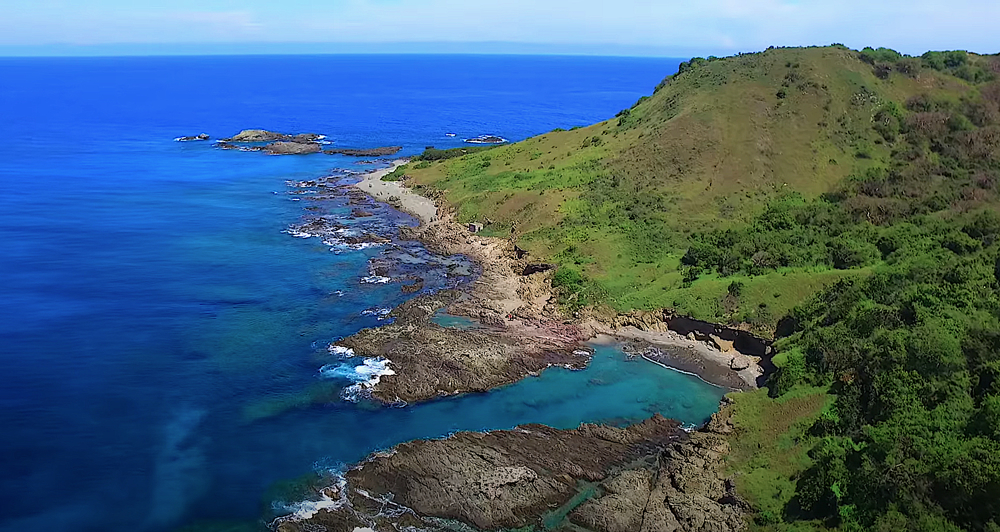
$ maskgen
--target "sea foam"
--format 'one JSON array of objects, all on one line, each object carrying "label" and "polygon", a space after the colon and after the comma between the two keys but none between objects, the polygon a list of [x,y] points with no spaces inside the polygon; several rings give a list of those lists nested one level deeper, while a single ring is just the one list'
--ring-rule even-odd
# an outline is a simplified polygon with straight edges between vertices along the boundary
[{"label": "sea foam", "polygon": [[328,351],[333,355],[339,356],[345,358],[350,358],[355,356],[355,353],[353,349],[332,344],[328,346]]},{"label": "sea foam", "polygon": [[390,361],[384,358],[365,358],[361,365],[345,363],[325,365],[319,369],[320,376],[330,379],[343,379],[355,382],[343,390],[343,398],[354,403],[369,393],[371,389],[379,383],[382,376],[393,375],[397,374],[389,367]]},{"label": "sea foam", "polygon": [[323,510],[336,510],[347,504],[347,483],[343,475],[338,474],[335,478],[335,484],[320,490],[320,500],[308,500],[291,503],[277,502],[272,503],[272,509],[281,512],[289,513],[270,522],[270,528],[275,529],[283,522],[297,522],[310,519]]}]

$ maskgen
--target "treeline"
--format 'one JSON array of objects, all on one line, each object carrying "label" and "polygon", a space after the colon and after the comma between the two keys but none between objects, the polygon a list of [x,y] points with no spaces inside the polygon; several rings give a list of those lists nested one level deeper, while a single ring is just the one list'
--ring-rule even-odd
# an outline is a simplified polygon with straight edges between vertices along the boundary
[{"label": "treeline", "polygon": [[981,64],[973,59],[976,57],[963,50],[945,51],[929,51],[919,57],[913,57],[907,56],[888,48],[882,48],[874,49],[869,47],[863,49],[859,54],[860,59],[874,66],[875,75],[885,80],[894,71],[914,77],[924,68],[947,73],[973,83],[980,83],[994,80],[1000,71],[996,70],[992,61]]}]

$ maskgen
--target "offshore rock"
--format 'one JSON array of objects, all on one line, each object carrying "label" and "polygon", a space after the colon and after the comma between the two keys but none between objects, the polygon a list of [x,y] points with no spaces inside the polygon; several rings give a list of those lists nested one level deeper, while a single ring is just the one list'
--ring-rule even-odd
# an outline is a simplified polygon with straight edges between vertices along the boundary
[{"label": "offshore rock", "polygon": [[283,141],[305,143],[317,141],[324,136],[315,133],[285,134],[265,130],[255,129],[244,130],[230,138],[222,139],[223,142],[266,142]]},{"label": "offshore rock", "polygon": [[[463,525],[482,530],[514,529],[539,525],[557,507],[569,512],[569,522],[598,532],[723,531],[743,530],[744,504],[732,495],[731,483],[721,477],[722,455],[727,449],[723,437],[709,433],[684,433],[675,422],[658,416],[626,428],[584,424],[574,430],[561,430],[539,425],[526,425],[513,430],[484,433],[459,433],[446,439],[403,443],[388,453],[379,453],[347,473],[347,502],[339,508],[321,511],[307,520],[283,522],[279,529],[284,532],[303,532],[322,525],[330,530],[352,530],[335,527],[361,522],[373,530],[387,532],[409,526],[432,531],[461,529]],[[572,500],[582,493],[584,501],[574,510]],[[595,494],[587,500],[589,490]]]},{"label": "offshore rock", "polygon": [[268,144],[263,147],[263,151],[269,154],[276,155],[300,155],[318,153],[322,151],[321,146],[313,142],[283,141],[278,141]]},{"label": "offshore rock", "polygon": [[210,135],[202,133],[198,135],[192,136],[184,136],[174,139],[179,142],[202,141],[206,141],[210,139]]},{"label": "offshore rock", "polygon": [[379,157],[393,155],[402,150],[402,146],[390,146],[388,147],[382,147],[367,149],[334,149],[324,150],[324,153],[331,155],[342,155],[356,157]]}]

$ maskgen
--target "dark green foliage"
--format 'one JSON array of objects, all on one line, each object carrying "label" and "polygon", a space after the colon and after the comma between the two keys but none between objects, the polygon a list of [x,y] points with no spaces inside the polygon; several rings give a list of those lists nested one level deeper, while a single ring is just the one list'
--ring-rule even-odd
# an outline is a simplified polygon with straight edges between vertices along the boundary
[{"label": "dark green foliage", "polygon": [[737,281],[733,281],[728,287],[727,291],[729,295],[735,297],[739,297],[742,293],[745,286],[743,282]]},{"label": "dark green foliage", "polygon": [[[1000,225],[1000,216],[994,210],[1000,178],[1000,83],[989,81],[982,58],[961,52],[933,52],[915,60],[884,49],[864,49],[860,57],[878,69],[915,76],[921,68],[941,70],[978,86],[963,97],[914,96],[903,105],[882,99],[863,98],[873,104],[871,137],[858,139],[851,145],[858,156],[872,159],[830,193],[809,202],[791,193],[775,199],[748,224],[694,234],[682,262],[688,284],[707,271],[727,275],[758,275],[782,268],[870,268],[871,275],[847,277],[793,311],[773,362],[777,369],[767,382],[771,396],[783,396],[801,385],[828,386],[838,399],[809,429],[816,443],[809,454],[813,465],[796,478],[795,496],[782,514],[757,515],[759,525],[778,525],[781,521],[814,520],[845,530],[1000,531]],[[733,281],[728,296],[738,297],[743,286]]]},{"label": "dark green foliage", "polygon": [[869,528],[889,518],[919,529],[919,523],[933,521],[945,529],[984,530],[1000,513],[1000,433],[997,429],[1000,411],[1000,304],[994,272],[998,251],[996,214],[984,212],[968,217],[926,224],[915,235],[912,227],[902,231],[912,237],[894,251],[895,258],[867,279],[846,281],[835,285],[796,312],[797,332],[783,342],[789,362],[802,352],[804,365],[786,363],[771,380],[772,393],[786,393],[797,373],[800,382],[827,380],[838,394],[836,419],[821,419],[813,429],[827,436],[811,453],[815,463],[797,484],[798,503],[808,516]]},{"label": "dark green foliage", "polygon": [[936,70],[942,71],[948,69],[956,68],[967,64],[968,60],[968,53],[964,51],[945,51],[941,52],[929,51],[922,55],[923,63],[926,67]]},{"label": "dark green foliage", "polygon": [[579,289],[585,280],[580,272],[570,267],[560,267],[553,276],[552,283],[553,286],[558,288]]},{"label": "dark green foliage", "polygon": [[881,47],[877,49],[866,47],[859,53],[859,57],[864,61],[870,64],[883,63],[893,63],[903,58],[901,54],[892,49]]},{"label": "dark green foliage", "polygon": [[495,144],[494,145],[481,146],[463,147],[442,150],[429,147],[420,155],[414,157],[414,160],[421,161],[437,161],[460,157],[472,153],[476,153],[496,148]]}]

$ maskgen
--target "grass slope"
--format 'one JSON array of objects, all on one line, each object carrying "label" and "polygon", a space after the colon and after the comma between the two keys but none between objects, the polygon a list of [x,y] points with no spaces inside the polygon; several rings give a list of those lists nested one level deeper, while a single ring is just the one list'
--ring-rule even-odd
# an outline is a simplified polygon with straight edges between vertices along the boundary
[{"label": "grass slope", "polygon": [[752,221],[770,202],[794,190],[808,200],[832,191],[848,177],[886,163],[892,150],[872,127],[873,117],[886,102],[902,102],[916,94],[958,99],[973,88],[960,78],[926,68],[916,76],[893,75],[884,80],[854,51],[839,46],[820,48],[787,48],[697,63],[663,81],[654,94],[612,119],[589,127],[548,133],[525,141],[459,157],[416,162],[401,170],[419,184],[442,192],[464,221],[486,221],[494,234],[511,234],[536,257],[578,270],[586,280],[567,298],[570,304],[605,304],[617,310],[668,307],[700,319],[746,324],[765,333],[796,304],[830,282],[866,271],[818,266],[783,268],[741,280],[749,286],[739,298],[727,297],[730,281],[707,276],[686,280],[682,260],[692,234],[715,228],[739,227]]}]

